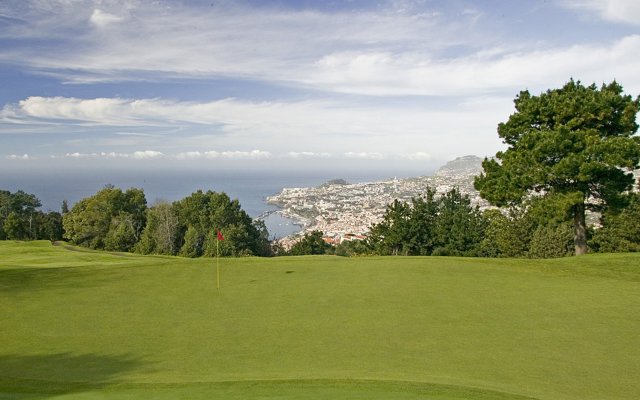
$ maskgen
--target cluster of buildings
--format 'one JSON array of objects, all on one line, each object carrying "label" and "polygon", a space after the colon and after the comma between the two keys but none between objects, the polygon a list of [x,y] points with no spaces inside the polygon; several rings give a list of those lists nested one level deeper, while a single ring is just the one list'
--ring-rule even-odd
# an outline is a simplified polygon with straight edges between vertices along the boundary
[{"label": "cluster of buildings", "polygon": [[287,248],[297,241],[305,232],[316,230],[322,231],[326,242],[337,245],[345,241],[365,239],[371,226],[380,222],[387,208],[394,200],[407,201],[424,194],[428,187],[436,190],[437,194],[441,195],[456,187],[464,194],[469,195],[472,203],[484,207],[488,206],[473,186],[473,178],[482,171],[481,158],[473,156],[467,156],[453,160],[438,170],[434,176],[388,180],[379,182],[348,184],[342,182],[328,183],[319,187],[305,188],[286,188],[276,195],[267,198],[267,202],[281,207],[279,213],[298,222],[302,227],[302,232],[294,236],[281,239],[280,244]]}]

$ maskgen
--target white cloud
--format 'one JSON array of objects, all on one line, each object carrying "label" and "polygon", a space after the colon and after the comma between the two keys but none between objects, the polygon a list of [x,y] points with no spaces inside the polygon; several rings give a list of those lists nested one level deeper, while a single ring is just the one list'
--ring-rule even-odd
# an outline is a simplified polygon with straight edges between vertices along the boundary
[{"label": "white cloud", "polygon": [[374,160],[383,159],[384,155],[378,152],[347,152],[343,155],[348,158],[366,159],[370,159]]},{"label": "white cloud", "polygon": [[323,159],[327,158],[331,158],[333,156],[329,153],[325,152],[319,152],[321,153],[314,152],[305,151],[301,152],[290,152],[285,155],[289,158],[296,159],[308,159],[319,158]]},{"label": "white cloud", "polygon": [[562,84],[572,76],[587,81],[611,81],[615,78],[627,87],[640,90],[640,79],[635,72],[640,68],[640,59],[629,54],[640,54],[640,35],[631,35],[609,44],[583,45],[545,49],[530,49],[525,52],[484,51],[454,58],[435,60],[428,54],[406,52],[398,54],[387,52],[381,53],[351,52],[335,53],[325,56],[317,62],[308,83],[330,88],[335,91],[346,93],[380,95],[470,95],[474,94],[515,92],[526,87],[541,91],[552,85]]},{"label": "white cloud", "polygon": [[151,159],[158,158],[164,156],[162,152],[150,150],[146,150],[144,151],[135,151],[132,156],[135,159]]},{"label": "white cloud", "polygon": [[[164,156],[164,154],[160,152],[151,150],[147,150],[143,151],[136,151],[132,153],[110,152],[93,152],[89,153],[73,152],[69,152],[65,154],[65,158],[78,159],[84,159],[88,158],[99,159],[133,159],[140,160],[153,159],[158,158]],[[56,156],[52,156],[52,158],[57,158]]]},{"label": "white cloud", "polygon": [[[180,159],[217,158],[267,158],[276,153],[288,154],[288,158],[326,158],[332,148],[354,149],[348,157],[369,157],[382,149],[391,153],[414,153],[416,148],[428,148],[434,152],[457,155],[459,149],[466,153],[482,149],[494,149],[498,141],[495,132],[496,125],[508,116],[512,108],[512,97],[508,96],[499,101],[494,98],[460,103],[454,102],[445,107],[437,101],[434,107],[421,104],[382,104],[354,103],[344,100],[308,100],[284,102],[254,102],[226,99],[210,102],[181,102],[158,99],[92,99],[32,97],[0,110],[1,132],[10,133],[16,126],[33,127],[40,133],[46,132],[64,134],[74,131],[80,139],[67,142],[74,146],[103,145],[125,154],[130,147],[150,147],[159,153],[174,154]],[[151,127],[156,130],[173,131],[180,133],[159,138],[155,136],[135,136],[135,143],[111,139],[108,134],[121,132],[124,125],[129,133],[136,129],[145,132]],[[259,151],[201,151],[193,148],[242,149],[250,141]],[[452,143],[445,135],[471,138]],[[314,151],[298,149],[312,146]],[[139,157],[147,157],[151,154],[140,153]]]},{"label": "white cloud", "polygon": [[236,159],[267,159],[272,157],[271,153],[266,151],[256,150],[251,151],[227,151],[220,153],[221,158]]},{"label": "white cloud", "polygon": [[204,154],[198,151],[190,151],[186,152],[182,152],[178,153],[175,157],[180,160],[189,160],[200,159],[204,157]]},{"label": "white cloud", "polygon": [[74,158],[78,159],[79,158],[83,158],[96,157],[97,155],[97,153],[93,153],[89,154],[85,153],[74,152],[72,153],[67,153],[66,152],[65,157],[70,158]]},{"label": "white cloud", "polygon": [[640,25],[640,2],[636,0],[563,0],[560,4],[573,9],[580,9],[597,14],[601,18],[606,20],[634,25]]},{"label": "white cloud", "polygon": [[12,160],[28,160],[32,158],[27,154],[20,155],[12,154],[8,156],[7,155],[7,159]]},{"label": "white cloud", "polygon": [[181,160],[215,159],[219,158],[226,159],[249,159],[253,160],[268,159],[272,158],[272,154],[267,151],[258,150],[246,151],[224,151],[220,152],[211,150],[206,152],[194,151],[181,152],[175,155],[175,159]]},{"label": "white cloud", "polygon": [[[392,8],[381,8],[375,11],[356,11],[335,13],[306,10],[296,11],[273,7],[246,7],[236,4],[207,7],[192,7],[171,3],[153,2],[101,1],[101,9],[93,9],[92,1],[82,0],[71,2],[55,1],[41,13],[18,15],[26,23],[5,30],[10,37],[18,39],[43,39],[58,38],[55,46],[25,46],[0,54],[0,61],[17,63],[45,73],[66,76],[69,82],[148,79],[181,76],[199,77],[226,76],[284,82],[321,88],[308,73],[319,59],[336,51],[353,51],[365,49],[402,48],[406,51],[439,52],[448,46],[462,45],[473,47],[478,35],[467,35],[469,22],[475,17],[463,15],[444,22],[438,13],[398,12]],[[107,28],[117,23],[117,29],[111,29],[107,35],[100,29],[77,33],[87,19],[98,28]],[[119,8],[127,8],[126,12],[115,14]]]},{"label": "white cloud", "polygon": [[129,158],[129,155],[125,153],[109,152],[101,152],[100,155],[101,157],[114,159],[119,158]]},{"label": "white cloud", "polygon": [[99,9],[95,9],[90,17],[90,22],[99,28],[104,28],[114,23],[118,22],[122,20],[122,18],[116,15],[108,13],[104,11]]}]

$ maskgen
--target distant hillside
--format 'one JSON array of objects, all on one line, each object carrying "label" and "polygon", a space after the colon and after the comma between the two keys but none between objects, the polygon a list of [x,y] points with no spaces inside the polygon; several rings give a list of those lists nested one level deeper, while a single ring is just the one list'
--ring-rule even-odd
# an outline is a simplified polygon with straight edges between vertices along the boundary
[{"label": "distant hillside", "polygon": [[435,176],[440,176],[465,175],[472,176],[479,175],[482,171],[482,165],[483,158],[473,155],[466,155],[468,156],[459,157],[446,163],[446,164],[436,171]]}]

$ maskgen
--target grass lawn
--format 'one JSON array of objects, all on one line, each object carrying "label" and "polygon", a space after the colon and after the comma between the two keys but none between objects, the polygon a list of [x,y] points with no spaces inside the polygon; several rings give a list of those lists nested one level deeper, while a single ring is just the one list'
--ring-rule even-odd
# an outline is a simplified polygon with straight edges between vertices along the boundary
[{"label": "grass lawn", "polygon": [[215,260],[142,256],[85,251],[41,242],[0,242],[0,399],[140,399],[335,399],[640,399],[640,254],[596,255],[555,260],[385,257],[366,258],[306,257],[221,259],[221,289],[216,291]]}]

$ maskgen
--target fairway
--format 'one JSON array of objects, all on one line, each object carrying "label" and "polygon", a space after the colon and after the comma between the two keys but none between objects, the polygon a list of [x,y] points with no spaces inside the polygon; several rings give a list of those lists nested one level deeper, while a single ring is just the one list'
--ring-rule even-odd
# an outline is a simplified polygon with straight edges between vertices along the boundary
[{"label": "fairway", "polygon": [[330,256],[220,259],[222,289],[216,290],[215,260],[93,252],[67,246],[53,246],[48,242],[0,242],[0,399],[139,399],[334,399],[640,399],[640,254],[596,255],[554,260],[534,260],[410,257],[339,258]]}]

